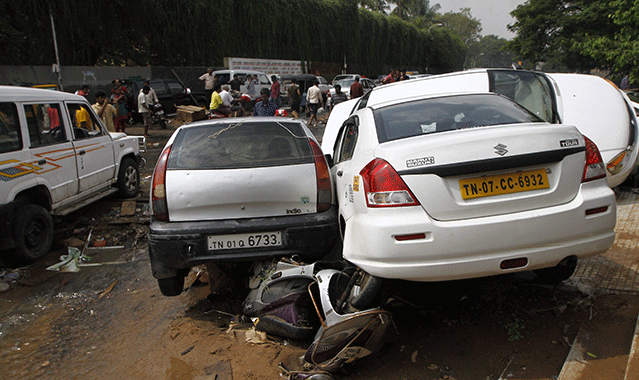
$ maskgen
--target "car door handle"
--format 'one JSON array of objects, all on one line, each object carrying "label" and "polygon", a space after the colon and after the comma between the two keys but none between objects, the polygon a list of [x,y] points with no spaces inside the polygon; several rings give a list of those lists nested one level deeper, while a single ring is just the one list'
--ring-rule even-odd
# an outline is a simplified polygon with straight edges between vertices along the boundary
[{"label": "car door handle", "polygon": [[37,162],[39,164],[37,165],[42,165],[46,164],[46,159],[42,159]]},{"label": "car door handle", "polygon": [[80,150],[79,153],[81,155],[83,155],[87,152],[84,150]]},{"label": "car door handle", "polygon": [[337,176],[342,177],[343,173],[343,172],[344,171],[340,170],[336,172]]}]

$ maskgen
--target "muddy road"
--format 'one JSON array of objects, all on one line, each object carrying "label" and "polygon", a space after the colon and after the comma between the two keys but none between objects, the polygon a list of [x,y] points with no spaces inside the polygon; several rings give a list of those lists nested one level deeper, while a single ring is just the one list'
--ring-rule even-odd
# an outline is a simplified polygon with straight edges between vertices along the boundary
[{"label": "muddy road", "polygon": [[[146,233],[148,222],[148,186],[154,163],[174,125],[165,131],[151,131],[146,166],[142,171],[143,190],[134,201],[134,215],[122,215],[123,199],[108,198],[57,221],[55,249],[30,267],[14,269],[0,266],[1,280],[11,287],[0,293],[0,379],[281,379],[280,363],[290,369],[301,369],[300,360],[311,342],[288,340],[269,335],[266,340],[247,342],[246,336],[251,324],[241,323],[240,306],[249,289],[242,288],[220,295],[210,295],[206,273],[193,269],[186,282],[187,290],[181,296],[169,298],[162,296],[152,275],[146,248]],[[557,379],[575,338],[583,325],[605,333],[600,352],[591,352],[603,365],[591,378],[622,379],[639,306],[635,291],[611,292],[570,282],[557,287],[538,284],[529,273],[508,276],[441,283],[388,282],[383,290],[384,308],[392,312],[393,320],[380,351],[343,368],[336,377],[342,379]],[[90,233],[91,237],[85,253],[92,258],[75,273],[52,272],[44,269],[58,262],[69,246],[84,247]],[[134,128],[127,132],[134,134],[140,132]]]}]

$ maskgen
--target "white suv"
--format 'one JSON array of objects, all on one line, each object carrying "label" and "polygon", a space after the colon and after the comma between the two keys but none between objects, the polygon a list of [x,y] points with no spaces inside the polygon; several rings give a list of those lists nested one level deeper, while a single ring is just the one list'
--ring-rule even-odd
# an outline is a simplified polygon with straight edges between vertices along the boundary
[{"label": "white suv", "polygon": [[53,241],[53,226],[52,215],[63,215],[119,190],[124,197],[134,197],[139,191],[139,168],[144,162],[139,153],[140,139],[121,133],[109,133],[86,100],[80,96],[62,92],[7,86],[0,86],[0,250],[3,254],[2,259],[11,263],[28,263],[47,253]]}]

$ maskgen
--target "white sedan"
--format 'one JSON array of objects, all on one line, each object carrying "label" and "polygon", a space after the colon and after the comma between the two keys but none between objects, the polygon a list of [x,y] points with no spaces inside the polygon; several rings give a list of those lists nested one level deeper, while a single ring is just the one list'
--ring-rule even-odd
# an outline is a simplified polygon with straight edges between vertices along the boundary
[{"label": "white sedan", "polygon": [[[573,126],[547,123],[504,96],[490,93],[457,93],[411,97],[399,97],[372,105],[363,100],[345,102],[336,107],[327,126],[327,133],[334,135],[332,171],[335,180],[344,258],[376,277],[420,281],[438,281],[488,276],[511,272],[533,270],[542,279],[552,282],[566,280],[574,271],[577,260],[604,252],[612,245],[615,235],[616,206],[614,194],[606,182],[606,169],[596,145]],[[336,132],[328,129],[339,127]]]},{"label": "white sedan", "polygon": [[[443,92],[492,92],[504,95],[526,108],[545,121],[573,125],[598,145],[607,170],[607,179],[610,186],[615,187],[624,182],[631,174],[639,157],[638,137],[639,129],[636,116],[627,96],[612,83],[598,76],[577,74],[548,74],[539,72],[507,69],[476,69],[467,71],[437,75],[406,81],[397,82],[377,88],[366,95],[360,104],[367,105],[376,105],[391,99],[430,95]],[[332,149],[332,143],[325,136],[323,140]]]}]

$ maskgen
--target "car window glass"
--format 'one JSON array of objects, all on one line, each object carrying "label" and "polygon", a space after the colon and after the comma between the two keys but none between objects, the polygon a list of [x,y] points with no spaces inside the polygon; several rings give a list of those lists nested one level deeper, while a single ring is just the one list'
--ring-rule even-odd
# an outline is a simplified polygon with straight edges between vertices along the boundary
[{"label": "car window glass", "polygon": [[366,107],[367,103],[368,100],[372,92],[369,91],[361,97],[359,102],[357,105],[357,110],[361,109]]},{"label": "car window glass", "polygon": [[168,86],[171,94],[181,94],[185,92],[184,88],[180,83],[174,82],[168,82]]},{"label": "car window glass", "polygon": [[268,85],[270,84],[269,80],[266,75],[262,74],[259,74],[258,77],[260,84],[264,85]]},{"label": "car window glass", "polygon": [[[151,80],[149,83],[150,87],[155,91],[156,95],[160,96],[161,95],[165,95],[169,94],[169,92],[166,87],[163,81],[161,80]],[[140,88],[141,90],[143,87],[143,83],[141,83]]]},{"label": "car window glass", "polygon": [[358,129],[356,125],[352,123],[346,125],[343,131],[343,135],[340,142],[339,156],[337,162],[342,162],[351,159],[356,145],[358,134]]},{"label": "car window glass", "polygon": [[230,80],[230,74],[228,73],[224,73],[226,74],[216,74],[218,77],[220,84],[225,84],[229,82]]},{"label": "car window glass", "polygon": [[22,146],[22,140],[19,120],[16,105],[13,103],[7,102],[5,103],[0,103],[0,153],[10,152],[11,151],[20,150]]},{"label": "car window glass", "polygon": [[75,140],[89,138],[103,135],[103,131],[101,125],[97,120],[92,109],[88,105],[79,103],[67,103],[68,112],[71,118]]},{"label": "car window glass", "polygon": [[62,142],[68,141],[61,116],[60,107],[59,103],[53,103],[49,104],[46,103],[42,104],[33,104],[25,105],[24,108],[29,133],[30,147],[37,147]]},{"label": "car window glass", "polygon": [[320,84],[325,85],[329,84],[327,80],[323,77],[319,76],[317,77],[318,79]]},{"label": "car window glass", "polygon": [[550,122],[554,122],[553,101],[553,96],[550,85],[545,77],[536,73],[524,72],[511,72],[493,71],[491,73],[494,85],[494,92],[504,95],[510,98],[544,120]]},{"label": "car window glass", "polygon": [[388,106],[374,111],[376,127],[379,141],[382,142],[433,133],[503,124],[513,124],[543,121],[521,106],[502,96],[491,94],[482,94],[478,95],[468,95],[452,96],[420,100]]},{"label": "car window glass", "polygon": [[168,165],[169,169],[226,169],[277,166],[314,162],[308,139],[301,125],[296,122],[229,122],[182,129],[178,134],[172,148]]}]

